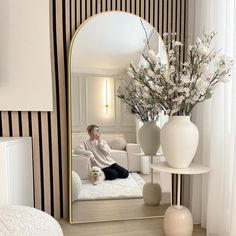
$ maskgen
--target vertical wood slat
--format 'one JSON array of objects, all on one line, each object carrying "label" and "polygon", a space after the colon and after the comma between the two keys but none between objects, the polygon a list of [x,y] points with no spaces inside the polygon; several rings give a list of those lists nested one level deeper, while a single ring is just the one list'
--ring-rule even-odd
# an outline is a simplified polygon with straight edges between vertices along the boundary
[{"label": "vertical wood slat", "polygon": [[[87,1],[80,1],[81,3],[80,7],[82,10],[82,22],[86,19],[85,14],[85,2]],[[99,2],[100,2],[100,1],[99,0]],[[100,5],[100,4],[99,3],[99,5]]]},{"label": "vertical wood slat", "polygon": [[21,111],[22,117],[22,131],[23,133],[22,132],[23,137],[28,137],[29,135],[29,125],[28,112],[24,112],[26,111],[22,112]]},{"label": "vertical wood slat", "polygon": [[106,3],[107,1],[106,0],[102,0],[102,11],[101,9],[102,12],[106,11]]},{"label": "vertical wood slat", "polygon": [[[185,23],[184,26],[184,59],[186,59],[188,46],[188,16],[189,2],[188,0],[184,0],[185,5],[183,9],[184,12],[183,19]],[[182,204],[186,206],[189,206],[189,202],[190,198],[189,194],[190,184],[190,176],[186,176],[186,174],[183,179],[183,182],[182,187],[183,185],[182,194]]]},{"label": "vertical wood slat", "polygon": [[145,17],[144,8],[145,10],[144,6],[145,2],[143,1],[141,1],[140,10],[141,15],[140,13],[141,18],[145,19],[145,18],[144,15]]},{"label": "vertical wood slat", "polygon": [[153,25],[155,29],[157,29],[158,32],[158,3],[159,5],[158,0],[157,1],[153,0],[152,0],[153,6],[153,12],[152,10],[153,14],[153,22],[154,20]]},{"label": "vertical wood slat", "polygon": [[120,5],[121,1],[122,0],[118,0],[116,1],[117,3],[117,10],[119,11],[123,10],[121,8],[121,3]]},{"label": "vertical wood slat", "polygon": [[130,11],[131,7],[131,0],[129,1],[125,1],[127,5],[127,12],[130,12],[131,10]]},{"label": "vertical wood slat", "polygon": [[90,12],[91,4],[90,0],[88,1],[87,2],[87,17],[88,19],[91,15]]},{"label": "vertical wood slat", "polygon": [[131,13],[135,14],[136,9],[135,6],[135,0],[131,0],[131,10],[132,8]]},{"label": "vertical wood slat", "polygon": [[151,9],[149,5],[149,1],[147,0],[146,0],[144,4],[145,4],[145,19],[148,20],[146,21],[150,23],[150,11]]},{"label": "vertical wood slat", "polygon": [[158,11],[159,19],[158,31],[162,36],[163,32],[162,22],[163,20],[162,21],[163,17],[163,13],[162,8],[163,1],[161,0],[159,0],[159,13]]},{"label": "vertical wood slat", "polygon": [[67,172],[68,174],[67,167],[67,134],[66,107],[65,78],[67,78],[64,68],[64,48],[63,46],[65,42],[63,40],[63,32],[62,25],[63,27],[62,12],[63,8],[62,7],[62,2],[58,1],[57,4],[57,37],[58,59],[58,79],[57,83],[58,83],[57,93],[59,94],[58,98],[60,97],[59,101],[57,101],[59,106],[58,106],[60,110],[59,114],[60,128],[59,126],[60,133],[59,137],[60,141],[59,167],[60,171],[59,173],[60,177],[60,185],[61,191],[62,205],[63,209],[61,209],[62,214],[66,217],[68,216],[68,189]]},{"label": "vertical wood slat", "polygon": [[[76,24],[75,26],[76,22],[75,16],[76,14],[78,18],[79,15],[78,12],[75,11],[75,1],[77,0],[70,0],[71,2],[71,10],[70,14],[71,22],[70,29],[71,27],[71,38],[73,35],[75,30]],[[77,9],[79,9],[79,7],[77,4]]]},{"label": "vertical wood slat", "polygon": [[[92,0],[92,15],[96,14],[96,0]],[[80,21],[80,23],[81,23],[81,22]]]},{"label": "vertical wood slat", "polygon": [[140,16],[139,12],[140,14],[140,5],[139,7],[140,2],[141,1],[137,0],[134,2],[136,3],[136,7],[134,13],[135,14],[139,16]]},{"label": "vertical wood slat", "polygon": [[176,39],[177,37],[177,40],[180,40],[180,26],[181,22],[180,7],[180,2],[181,1],[177,0],[176,11],[177,11],[176,20],[177,26],[176,31],[177,35]]},{"label": "vertical wood slat", "polygon": [[102,12],[102,0],[98,1],[97,2],[97,12],[100,13]]},{"label": "vertical wood slat", "polygon": [[[184,33],[185,33],[184,29],[185,21],[183,20],[181,20],[181,33],[180,31],[181,37],[181,41],[184,42],[185,40]],[[185,10],[184,12],[185,4],[185,0],[181,1],[181,19],[185,19]],[[182,48],[181,53],[180,59],[182,63],[183,61],[184,57],[184,48]],[[182,65],[182,64],[180,66],[181,70],[183,66]]]},{"label": "vertical wood slat", "polygon": [[164,8],[162,21],[163,29],[163,33],[168,32],[167,25],[167,21],[168,11],[167,4],[168,0],[164,0],[162,4],[164,4],[162,6],[164,7],[163,10]]},{"label": "vertical wood slat", "polygon": [[50,181],[50,168],[48,155],[49,153],[49,148],[48,125],[48,120],[47,112],[41,112],[41,122],[42,140],[42,147],[43,169],[44,177],[43,175],[44,187],[44,196],[45,212],[48,212],[46,213],[51,214],[51,197],[50,188],[51,190]]},{"label": "vertical wood slat", "polygon": [[[59,179],[60,181],[59,174],[59,164],[58,155],[59,157],[58,150],[58,129],[57,112],[56,85],[56,79],[57,69],[56,64],[57,60],[56,55],[57,55],[54,49],[54,40],[56,37],[56,35],[54,35],[54,32],[55,31],[51,30],[51,51],[52,77],[52,83],[53,105],[53,112],[50,113],[50,117],[51,131],[52,135],[48,138],[51,138],[51,142],[52,160],[51,159],[52,165],[52,172],[53,194],[53,199],[54,217],[58,218],[63,217],[60,213],[60,188]],[[51,17],[50,21],[51,25],[51,29],[52,29],[55,27],[53,24],[53,17],[56,18],[53,11],[53,4],[51,1]]]},{"label": "vertical wood slat", "polygon": [[19,137],[20,135],[19,129],[19,125],[18,112],[14,111],[12,112],[11,113],[12,119],[11,123],[12,121],[12,126],[13,136],[15,137]]},{"label": "vertical wood slat", "polygon": [[[73,17],[73,12],[76,12],[76,19],[75,16],[73,20],[75,21],[76,27],[73,27],[72,35],[72,37],[74,33],[76,28],[78,28],[81,21],[81,17],[82,17],[80,13],[81,11],[81,6],[80,2],[82,1],[78,0],[71,0],[77,4],[73,4],[72,7],[72,13],[71,13]],[[79,21],[79,25],[78,23]]]},{"label": "vertical wood slat", "polygon": [[172,0],[167,0],[168,2],[168,10],[167,8],[168,18],[167,16],[168,20],[167,29],[168,34],[171,34],[172,32],[172,27],[171,29],[172,23],[171,25],[172,21],[172,17],[171,19],[172,15]]},{"label": "vertical wood slat", "polygon": [[3,137],[6,137],[10,135],[9,121],[9,117],[8,112],[4,111],[3,111],[1,115],[2,115],[2,133]]},{"label": "vertical wood slat", "polygon": [[171,22],[172,26],[171,26],[172,28],[172,32],[175,33],[176,31],[176,26],[175,28],[176,22],[176,9],[175,11],[176,7],[176,0],[173,0],[172,8],[173,10],[172,14],[172,18]]},{"label": "vertical wood slat", "polygon": [[153,25],[154,28],[156,28],[155,22],[154,19],[154,15],[156,14],[153,14],[153,10],[154,6],[153,4],[153,0],[150,1],[150,6],[148,7],[149,11],[150,24]]},{"label": "vertical wood slat", "polygon": [[124,11],[125,11],[126,7],[126,1],[124,0],[120,0],[122,4],[122,6],[121,10]]},{"label": "vertical wood slat", "polygon": [[41,167],[40,162],[39,140],[39,136],[38,117],[38,113],[36,112],[32,112],[32,133],[33,151],[33,161],[34,171],[33,169],[34,175],[34,182],[35,200],[35,207],[39,209],[43,209],[42,197],[41,180],[41,175],[40,171]]},{"label": "vertical wood slat", "polygon": [[111,0],[108,0],[107,3],[107,11],[110,11],[111,9]]}]

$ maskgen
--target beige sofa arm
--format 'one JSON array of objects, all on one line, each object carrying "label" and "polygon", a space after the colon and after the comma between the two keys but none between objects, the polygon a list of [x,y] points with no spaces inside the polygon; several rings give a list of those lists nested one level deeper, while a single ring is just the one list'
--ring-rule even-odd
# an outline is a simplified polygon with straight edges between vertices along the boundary
[{"label": "beige sofa arm", "polygon": [[76,172],[80,177],[83,180],[88,180],[90,177],[90,173],[91,165],[90,158],[87,156],[83,155],[79,155],[73,154],[72,157],[72,170]]},{"label": "beige sofa arm", "polygon": [[131,143],[127,143],[126,148],[127,153],[128,157],[128,170],[131,172],[140,172],[141,170],[141,160],[139,155],[136,154],[141,153],[141,148],[139,144]]}]

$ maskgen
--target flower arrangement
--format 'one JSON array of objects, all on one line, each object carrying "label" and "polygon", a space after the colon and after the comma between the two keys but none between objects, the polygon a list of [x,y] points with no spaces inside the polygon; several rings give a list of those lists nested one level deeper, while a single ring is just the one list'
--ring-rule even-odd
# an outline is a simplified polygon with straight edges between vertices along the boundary
[{"label": "flower arrangement", "polygon": [[158,113],[162,110],[161,109],[159,105],[153,96],[150,96],[148,88],[136,80],[134,80],[130,78],[125,78],[122,82],[123,84],[119,87],[117,91],[117,95],[121,100],[124,103],[128,105],[127,107],[131,113],[135,115],[143,122],[152,121],[156,121],[158,117]]},{"label": "flower arrangement", "polygon": [[163,35],[166,41],[165,45],[168,58],[168,64],[163,63],[160,57],[151,49],[146,54],[142,54],[144,61],[140,66],[131,64],[127,72],[131,80],[127,86],[125,86],[123,91],[118,94],[120,98],[131,107],[131,111],[136,114],[144,113],[148,114],[152,113],[151,109],[155,109],[156,113],[163,109],[169,116],[178,115],[190,115],[193,108],[199,103],[210,98],[218,85],[228,81],[233,63],[231,59],[225,56],[220,56],[218,52],[211,48],[212,39],[216,36],[215,33],[203,34],[203,37],[197,39],[195,44],[189,46],[187,58],[186,62],[180,64],[180,52],[183,44],[175,39],[177,34],[172,34],[169,38],[167,33]]}]

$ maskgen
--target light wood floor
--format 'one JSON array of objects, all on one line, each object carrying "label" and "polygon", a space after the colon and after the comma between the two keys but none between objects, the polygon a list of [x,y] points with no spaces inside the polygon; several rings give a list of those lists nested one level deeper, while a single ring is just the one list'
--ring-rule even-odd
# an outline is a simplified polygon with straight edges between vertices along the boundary
[{"label": "light wood floor", "polygon": [[166,210],[170,205],[169,203],[165,204],[161,204],[157,206],[149,206],[145,205],[143,199],[119,199],[121,200],[89,201],[84,201],[76,202],[72,204],[72,216],[73,222],[93,221],[97,221],[117,219],[138,218],[142,217],[163,216]]},{"label": "light wood floor", "polygon": [[[99,221],[121,219],[125,219],[145,217],[159,216],[163,216],[166,210],[170,205],[170,193],[162,193],[162,203],[158,206],[149,206],[145,205],[143,199],[121,199],[113,200],[79,201],[72,203],[72,216],[73,222]],[[141,175],[145,182],[150,182],[150,175]],[[158,175],[154,173],[154,181],[158,183]]]},{"label": "light wood floor", "polygon": [[[64,236],[90,236],[94,235],[99,236],[164,236],[163,227],[163,218],[156,218],[154,219],[149,219],[122,221],[111,222],[97,223],[81,224],[77,224],[71,225],[65,221],[60,220],[59,222],[63,230]],[[205,230],[198,225],[194,225],[194,231],[193,236],[206,236]]]}]

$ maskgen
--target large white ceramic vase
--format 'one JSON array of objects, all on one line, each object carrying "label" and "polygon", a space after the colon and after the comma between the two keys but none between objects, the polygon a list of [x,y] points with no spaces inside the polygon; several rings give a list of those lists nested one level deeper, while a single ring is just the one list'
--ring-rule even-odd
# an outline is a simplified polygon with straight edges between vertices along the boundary
[{"label": "large white ceramic vase", "polygon": [[148,121],[150,122],[145,122],[141,128],[139,129],[138,136],[140,144],[141,147],[145,155],[155,155],[160,146],[160,129],[157,125],[155,121]]},{"label": "large white ceramic vase", "polygon": [[163,153],[167,161],[168,165],[174,168],[188,168],[191,163],[197,150],[199,138],[199,134],[198,129],[195,124],[190,121],[190,116],[170,116],[167,122],[161,130],[161,136],[160,134],[161,141],[161,145]]}]

